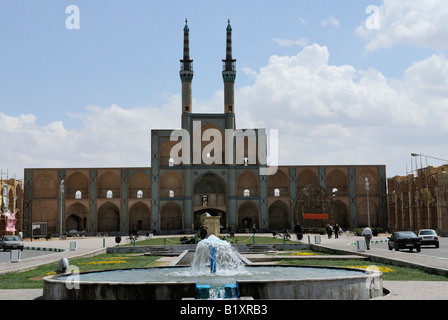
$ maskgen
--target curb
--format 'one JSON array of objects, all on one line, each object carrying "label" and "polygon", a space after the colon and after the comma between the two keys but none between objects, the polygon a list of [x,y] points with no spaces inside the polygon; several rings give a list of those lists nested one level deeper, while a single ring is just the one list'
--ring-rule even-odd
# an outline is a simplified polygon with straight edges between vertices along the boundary
[{"label": "curb", "polygon": [[30,250],[41,251],[45,251],[62,252],[67,251],[66,249],[54,248],[38,247],[29,247],[27,246],[23,248],[26,250]]}]

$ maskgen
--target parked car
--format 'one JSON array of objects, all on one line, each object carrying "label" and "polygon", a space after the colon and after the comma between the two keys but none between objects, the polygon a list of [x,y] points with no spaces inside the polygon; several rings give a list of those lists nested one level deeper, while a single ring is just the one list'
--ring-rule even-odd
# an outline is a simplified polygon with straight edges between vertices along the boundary
[{"label": "parked car", "polygon": [[23,242],[18,236],[10,235],[6,235],[8,236],[3,236],[0,240],[0,249],[3,249],[3,251],[14,249],[20,249],[22,252],[24,248]]},{"label": "parked car", "polygon": [[395,232],[389,237],[388,246],[389,250],[395,249],[397,251],[401,249],[408,249],[413,252],[414,247],[419,253],[421,250],[421,242],[422,238],[417,236],[414,232],[410,231],[398,231],[400,232]]},{"label": "parked car", "polygon": [[435,230],[429,229],[423,229],[419,231],[418,236],[422,238],[421,245],[435,245],[436,248],[439,248],[439,238]]}]

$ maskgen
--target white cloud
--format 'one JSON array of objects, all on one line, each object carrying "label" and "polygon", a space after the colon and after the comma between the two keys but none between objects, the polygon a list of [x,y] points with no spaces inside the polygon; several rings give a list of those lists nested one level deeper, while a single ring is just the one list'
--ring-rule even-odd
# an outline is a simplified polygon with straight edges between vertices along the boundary
[{"label": "white cloud", "polygon": [[272,56],[267,65],[256,72],[253,85],[243,87],[237,92],[236,101],[241,108],[237,107],[237,125],[244,127],[262,127],[279,130],[280,144],[279,160],[281,164],[387,164],[389,174],[405,174],[405,167],[411,150],[425,150],[430,154],[441,157],[442,147],[446,144],[444,138],[448,130],[448,92],[442,89],[448,80],[448,60],[442,56],[432,56],[409,67],[402,80],[389,80],[376,69],[358,70],[349,65],[335,66],[329,64],[329,53],[326,47],[315,44],[305,48],[295,56]]},{"label": "white cloud", "polygon": [[379,9],[380,24],[379,29],[367,29],[364,22],[357,28],[356,33],[367,40],[366,50],[372,51],[384,48],[388,48],[396,44],[400,44],[413,45],[421,47],[445,50],[448,49],[448,43],[446,40],[448,36],[448,2],[445,0],[384,0]]},{"label": "white cloud", "polygon": [[320,22],[321,27],[333,26],[334,27],[339,27],[339,21],[334,17],[330,17],[327,19],[325,19]]},{"label": "white cloud", "polygon": [[[406,163],[410,163],[410,152],[419,152],[441,158],[448,158],[445,147],[448,127],[448,59],[442,55],[433,55],[408,67],[402,79],[389,79],[376,69],[360,70],[350,65],[330,65],[330,53],[327,47],[314,44],[304,48],[294,56],[272,56],[266,65],[258,70],[246,69],[253,79],[253,84],[238,88],[235,98],[236,121],[239,128],[263,128],[279,130],[279,162],[284,165],[355,164],[387,164],[387,175],[405,174]],[[58,121],[41,126],[37,122],[36,116],[30,114],[14,117],[0,113],[0,134],[7,145],[2,154],[2,169],[22,177],[24,167],[149,167],[151,162],[150,129],[181,128],[181,95],[168,96],[163,106],[125,109],[115,104],[109,107],[87,106],[83,112],[70,115],[80,122],[80,130],[67,130],[62,122]],[[218,89],[210,101],[193,101],[193,112],[223,112],[223,91]]]}]

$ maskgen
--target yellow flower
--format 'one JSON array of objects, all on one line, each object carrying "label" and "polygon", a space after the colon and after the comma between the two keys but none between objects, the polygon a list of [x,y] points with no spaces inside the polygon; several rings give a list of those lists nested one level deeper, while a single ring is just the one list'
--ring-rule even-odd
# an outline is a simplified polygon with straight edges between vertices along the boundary
[{"label": "yellow flower", "polygon": [[293,253],[289,255],[296,256],[310,256],[314,255],[314,253],[302,252],[296,252],[298,253]]},{"label": "yellow flower", "polygon": [[394,272],[398,271],[396,269],[392,269],[388,267],[369,266],[366,265],[362,266],[353,266],[349,265],[351,266],[345,266],[349,268],[365,269],[370,268],[368,269],[376,270],[380,271],[384,273],[390,272]]}]

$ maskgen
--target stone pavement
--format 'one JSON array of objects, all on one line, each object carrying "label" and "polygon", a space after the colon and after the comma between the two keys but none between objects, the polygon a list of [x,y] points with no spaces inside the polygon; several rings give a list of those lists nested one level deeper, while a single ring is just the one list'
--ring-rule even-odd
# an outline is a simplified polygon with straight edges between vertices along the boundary
[{"label": "stone pavement", "polygon": [[[21,271],[34,268],[40,265],[48,264],[56,262],[63,257],[70,259],[83,256],[97,254],[105,251],[107,247],[116,245],[114,237],[80,238],[75,239],[25,242],[26,246],[48,250],[52,248],[66,250],[61,252],[52,251],[45,255],[33,258],[23,259],[16,263],[10,262],[0,264],[0,275],[4,273]],[[405,265],[413,264],[422,268],[426,267],[433,272],[439,272],[443,274],[448,274],[448,259],[430,257],[417,254],[384,250],[377,250],[373,248],[364,252],[357,252],[357,247],[352,244],[363,238],[351,236],[341,236],[337,239],[329,239],[325,236],[321,236],[321,244],[314,244],[314,235],[305,235],[303,242],[308,243],[308,239],[312,245],[318,247],[322,250],[329,250],[346,254],[367,255],[374,261],[381,262],[390,261],[396,264]],[[448,281],[435,282],[427,281],[383,281],[383,286],[391,293],[375,300],[448,300]],[[42,295],[42,289],[24,289],[22,290],[0,290],[0,300],[28,300],[39,299]],[[70,250],[70,241],[76,241],[77,248],[74,252]],[[386,236],[373,238],[385,242]],[[272,234],[265,234],[271,237]]]}]

